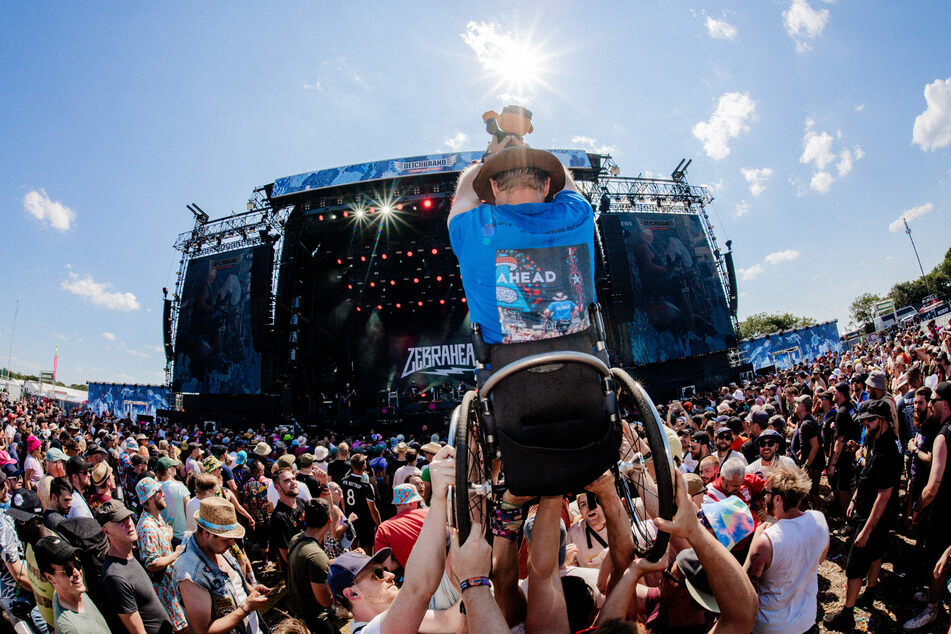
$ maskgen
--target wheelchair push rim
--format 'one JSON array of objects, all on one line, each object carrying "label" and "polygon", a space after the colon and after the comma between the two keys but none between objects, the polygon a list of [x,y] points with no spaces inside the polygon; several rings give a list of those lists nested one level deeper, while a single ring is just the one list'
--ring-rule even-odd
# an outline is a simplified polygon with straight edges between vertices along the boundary
[{"label": "wheelchair push rim", "polygon": [[616,482],[619,494],[629,514],[638,554],[653,562],[663,556],[669,542],[669,535],[656,529],[651,517],[672,519],[675,511],[673,471],[675,467],[663,424],[652,401],[642,386],[621,369],[612,368],[616,386],[622,436],[621,447],[625,447],[625,439],[631,446],[627,454],[620,457]]},{"label": "wheelchair push rim", "polygon": [[484,536],[491,541],[491,532],[489,528],[489,516],[492,505],[492,487],[489,464],[485,457],[484,445],[478,418],[478,397],[475,391],[469,391],[464,396],[462,402],[454,411],[450,425],[450,441],[456,450],[455,486],[451,487],[449,505],[450,522],[459,532],[460,543],[464,542],[470,534],[473,522],[481,523]]}]

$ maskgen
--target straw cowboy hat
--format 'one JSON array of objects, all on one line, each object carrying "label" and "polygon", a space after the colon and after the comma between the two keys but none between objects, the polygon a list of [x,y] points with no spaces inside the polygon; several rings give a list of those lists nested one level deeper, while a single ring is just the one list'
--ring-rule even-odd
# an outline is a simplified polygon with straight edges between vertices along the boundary
[{"label": "straw cowboy hat", "polygon": [[234,506],[223,498],[209,497],[201,500],[199,510],[195,512],[194,517],[198,526],[208,532],[221,537],[239,539],[244,537],[245,533],[244,527],[238,523]]},{"label": "straw cowboy hat", "polygon": [[473,182],[473,188],[480,199],[490,204],[495,204],[495,196],[489,180],[503,172],[519,168],[534,167],[547,173],[551,180],[547,200],[549,200],[565,187],[565,171],[560,161],[550,152],[534,149],[527,146],[512,146],[497,152],[487,160]]}]

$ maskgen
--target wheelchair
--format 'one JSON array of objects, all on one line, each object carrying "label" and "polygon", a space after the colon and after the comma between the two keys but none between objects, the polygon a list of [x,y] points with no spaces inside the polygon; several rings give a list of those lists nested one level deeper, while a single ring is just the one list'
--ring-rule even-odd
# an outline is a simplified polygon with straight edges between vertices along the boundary
[{"label": "wheelchair", "polygon": [[656,529],[650,519],[674,517],[673,462],[662,422],[647,392],[622,369],[611,367],[605,343],[607,337],[599,303],[588,306],[589,327],[583,331],[542,340],[492,345],[484,343],[479,324],[472,324],[477,389],[468,391],[451,416],[449,439],[456,449],[455,483],[450,495],[450,520],[465,541],[474,523],[481,523],[487,541],[492,539],[489,519],[506,489],[515,495],[532,497],[578,493],[608,470],[614,474],[616,489],[631,521],[636,551],[654,562],[664,554],[670,537]]}]

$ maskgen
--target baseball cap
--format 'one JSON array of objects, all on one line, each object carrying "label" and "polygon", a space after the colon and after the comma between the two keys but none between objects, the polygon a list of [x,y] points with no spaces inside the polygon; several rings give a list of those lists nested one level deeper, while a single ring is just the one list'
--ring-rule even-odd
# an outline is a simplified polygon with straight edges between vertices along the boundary
[{"label": "baseball cap", "polygon": [[111,522],[122,522],[133,515],[133,512],[126,508],[124,504],[118,500],[112,499],[102,504],[94,510],[95,519],[102,525]]},{"label": "baseball cap", "polygon": [[813,403],[812,397],[806,393],[795,398],[795,402],[798,404],[803,404],[807,410],[811,410]]},{"label": "baseball cap", "polygon": [[891,420],[891,409],[888,401],[881,399],[869,400],[864,402],[859,406],[859,410],[857,418],[860,421],[878,417],[887,420]]},{"label": "baseball cap", "polygon": [[390,556],[391,550],[388,546],[380,549],[371,557],[355,552],[346,552],[335,559],[329,568],[327,583],[332,594],[337,600],[344,598],[343,591],[354,584],[355,579],[369,566],[382,564]]},{"label": "baseball cap", "polygon": [[57,536],[47,536],[38,540],[34,546],[34,553],[38,566],[41,570],[45,569],[49,569],[50,564],[62,565],[74,559],[75,555],[80,549],[74,547],[64,540]]},{"label": "baseball cap", "polygon": [[698,431],[693,434],[691,438],[696,442],[700,444],[705,444],[709,445],[710,441],[707,433],[702,431]]},{"label": "baseball cap", "polygon": [[172,458],[163,456],[157,460],[155,469],[156,473],[163,473],[167,472],[171,468],[176,467],[181,464],[179,460]]},{"label": "baseball cap", "polygon": [[54,447],[48,450],[46,454],[46,458],[47,462],[52,462],[67,461],[68,457],[60,448]]},{"label": "baseball cap", "polygon": [[768,424],[769,420],[769,416],[768,412],[763,409],[756,409],[752,411],[750,417],[750,421],[755,424],[759,425],[761,428],[765,428]]},{"label": "baseball cap", "polygon": [[77,474],[78,474],[91,469],[93,465],[79,456],[72,456],[67,461],[65,470],[68,477]]},{"label": "baseball cap", "polygon": [[720,609],[711,588],[706,574],[694,550],[690,548],[681,551],[676,558],[677,568],[684,574],[685,584],[689,593],[696,603],[709,612],[719,613]]},{"label": "baseball cap", "polygon": [[315,455],[310,453],[304,453],[299,456],[300,464],[301,468],[309,468],[315,461]]},{"label": "baseball cap", "polygon": [[951,382],[945,381],[936,385],[933,391],[935,393],[942,399],[949,402],[949,405],[951,405]]},{"label": "baseball cap", "polygon": [[41,514],[43,510],[42,503],[37,493],[29,489],[23,488],[14,490],[10,507],[6,510],[7,514],[17,520],[25,522]]},{"label": "baseball cap", "polygon": [[720,426],[716,431],[716,435],[718,436],[721,434],[728,433],[732,434],[732,430],[729,427],[725,426]]}]

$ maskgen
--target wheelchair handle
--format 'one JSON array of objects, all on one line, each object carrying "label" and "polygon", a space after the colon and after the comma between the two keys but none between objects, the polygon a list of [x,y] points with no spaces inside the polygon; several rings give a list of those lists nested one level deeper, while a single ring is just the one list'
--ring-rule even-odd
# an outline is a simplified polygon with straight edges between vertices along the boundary
[{"label": "wheelchair handle", "polygon": [[491,375],[484,385],[480,387],[479,392],[480,399],[487,400],[494,389],[501,382],[515,374],[529,370],[536,367],[561,363],[585,365],[598,371],[603,378],[610,379],[612,375],[610,370],[606,364],[594,355],[573,351],[562,351],[534,354],[509,363]]}]

